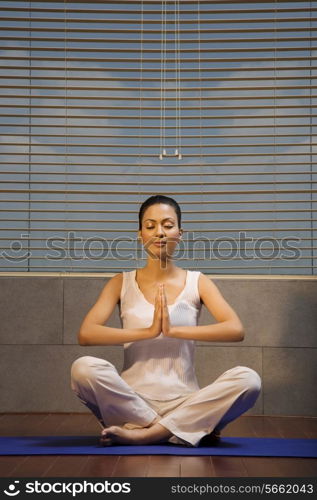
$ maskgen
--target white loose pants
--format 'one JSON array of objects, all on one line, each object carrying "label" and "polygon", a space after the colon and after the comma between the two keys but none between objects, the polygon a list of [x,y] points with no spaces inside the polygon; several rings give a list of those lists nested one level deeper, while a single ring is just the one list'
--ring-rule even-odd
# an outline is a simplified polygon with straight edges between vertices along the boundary
[{"label": "white loose pants", "polygon": [[171,400],[161,401],[153,400],[142,397],[137,393],[123,380],[114,366],[106,360],[90,356],[83,356],[74,361],[71,368],[71,387],[83,404],[91,410],[103,426],[117,425],[129,428],[147,427],[158,415],[162,418],[158,421],[174,435],[168,441],[174,443],[197,447],[202,437],[215,429],[220,430],[254,405],[259,395],[261,388],[261,379],[257,372],[245,366],[237,366],[226,371],[211,384],[188,395]]}]

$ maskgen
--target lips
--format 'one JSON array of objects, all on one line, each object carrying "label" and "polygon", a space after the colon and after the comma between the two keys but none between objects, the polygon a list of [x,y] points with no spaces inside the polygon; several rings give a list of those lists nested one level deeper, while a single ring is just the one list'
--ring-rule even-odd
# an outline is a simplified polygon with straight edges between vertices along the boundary
[{"label": "lips", "polygon": [[166,241],[161,241],[163,242],[158,241],[157,242],[153,242],[153,244],[156,246],[160,246],[158,247],[164,246],[166,245]]}]

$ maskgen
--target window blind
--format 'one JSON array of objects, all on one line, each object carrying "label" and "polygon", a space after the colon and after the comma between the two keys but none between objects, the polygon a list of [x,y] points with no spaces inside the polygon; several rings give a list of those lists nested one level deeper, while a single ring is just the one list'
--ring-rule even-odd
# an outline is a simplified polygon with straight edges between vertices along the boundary
[{"label": "window blind", "polygon": [[1,2],[0,64],[1,134],[0,164],[1,168],[0,234],[1,272],[118,272],[145,266],[147,255],[137,243],[138,213],[141,203],[152,194],[163,194],[176,199],[182,210],[183,241],[175,255],[176,265],[210,274],[312,275],[316,274],[316,75],[316,38],[317,2],[283,1],[128,1],[86,1],[19,1]]}]

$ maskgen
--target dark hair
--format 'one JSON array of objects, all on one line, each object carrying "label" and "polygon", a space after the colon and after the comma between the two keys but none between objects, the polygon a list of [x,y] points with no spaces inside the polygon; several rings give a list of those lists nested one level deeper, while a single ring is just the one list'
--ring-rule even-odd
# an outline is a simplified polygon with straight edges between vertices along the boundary
[{"label": "dark hair", "polygon": [[168,197],[164,195],[153,195],[144,201],[141,206],[139,212],[139,230],[143,229],[142,228],[142,219],[145,211],[149,206],[160,203],[165,204],[167,204],[173,207],[177,215],[177,219],[179,228],[181,228],[181,210],[179,204],[172,198]]}]

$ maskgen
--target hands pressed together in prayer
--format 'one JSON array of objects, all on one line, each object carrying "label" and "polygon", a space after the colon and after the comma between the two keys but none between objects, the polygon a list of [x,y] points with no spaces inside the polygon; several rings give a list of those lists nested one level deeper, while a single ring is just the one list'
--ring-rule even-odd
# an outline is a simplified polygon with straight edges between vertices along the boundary
[{"label": "hands pressed together in prayer", "polygon": [[149,328],[150,333],[151,337],[155,337],[160,335],[162,333],[166,336],[172,336],[172,328],[170,324],[169,311],[168,312],[167,300],[165,292],[164,284],[159,284],[157,290],[155,298],[155,305],[152,325]]}]

